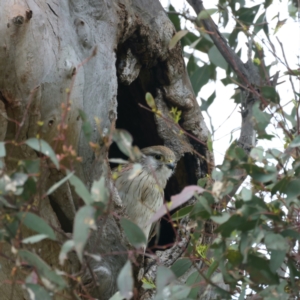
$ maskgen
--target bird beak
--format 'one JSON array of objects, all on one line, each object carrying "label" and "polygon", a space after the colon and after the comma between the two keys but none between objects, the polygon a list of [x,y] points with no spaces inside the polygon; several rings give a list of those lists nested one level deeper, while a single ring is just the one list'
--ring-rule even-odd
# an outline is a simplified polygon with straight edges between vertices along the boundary
[{"label": "bird beak", "polygon": [[173,171],[175,168],[175,163],[168,163],[166,164],[167,168],[171,169]]}]

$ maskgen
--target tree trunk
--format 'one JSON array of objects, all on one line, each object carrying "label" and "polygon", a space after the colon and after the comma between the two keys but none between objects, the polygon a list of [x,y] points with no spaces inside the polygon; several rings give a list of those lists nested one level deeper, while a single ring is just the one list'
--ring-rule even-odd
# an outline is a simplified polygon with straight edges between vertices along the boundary
[{"label": "tree trunk", "polygon": [[[0,138],[9,141],[6,146],[8,157],[6,167],[11,170],[15,168],[17,160],[37,157],[37,153],[22,143],[27,139],[38,135],[52,146],[59,155],[65,153],[66,147],[72,146],[82,159],[82,164],[68,159],[62,160],[65,167],[76,171],[76,175],[90,188],[93,181],[104,175],[110,191],[113,210],[118,214],[122,209],[111,179],[108,156],[115,157],[120,154],[115,147],[108,148],[109,134],[114,127],[127,129],[133,136],[135,144],[141,148],[159,144],[168,146],[175,152],[179,161],[175,175],[170,181],[165,192],[166,198],[177,193],[187,184],[195,184],[198,178],[207,175],[213,158],[206,148],[208,132],[190,84],[179,43],[171,51],[168,44],[176,32],[158,0],[119,0],[71,0],[67,1],[1,0],[0,25]],[[117,290],[116,278],[127,258],[128,245],[120,228],[116,214],[108,214],[98,220],[97,230],[93,231],[86,248],[87,252],[97,254],[111,252],[120,254],[103,256],[102,262],[90,261],[87,267],[82,269],[75,256],[71,254],[63,269],[74,274],[81,270],[84,283],[92,296],[101,299],[107,299]],[[46,198],[36,197],[32,203],[35,210],[57,230],[57,239],[63,242],[72,230],[73,219],[81,201],[70,184],[66,183],[55,192]],[[203,143],[180,133],[177,127],[143,108],[139,104],[146,105],[145,92],[152,92],[157,107],[166,117],[173,106],[182,111],[180,126]],[[15,258],[11,245],[1,243],[1,262],[0,281],[24,277],[24,270],[18,268],[16,277],[11,276]],[[61,269],[58,260],[60,246],[55,242],[45,240],[28,248],[33,249],[52,267]],[[44,165],[39,186],[39,195],[43,196],[47,189],[64,176],[65,172],[48,163]],[[19,284],[13,285],[1,285],[1,299],[27,299],[28,296]],[[91,141],[100,147],[97,152],[93,151],[82,131],[82,119],[79,114],[79,109],[84,111],[93,128]],[[28,235],[29,231],[22,227],[22,236]],[[64,295],[57,295],[55,299],[61,299]],[[70,290],[64,293],[71,295]]]}]

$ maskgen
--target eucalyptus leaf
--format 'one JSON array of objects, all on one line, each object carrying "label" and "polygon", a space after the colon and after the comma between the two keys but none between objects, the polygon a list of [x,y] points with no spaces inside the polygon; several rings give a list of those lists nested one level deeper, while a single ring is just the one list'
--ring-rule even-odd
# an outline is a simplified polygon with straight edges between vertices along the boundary
[{"label": "eucalyptus leaf", "polygon": [[178,277],[182,276],[192,265],[192,263],[191,259],[187,258],[179,258],[171,267],[172,272]]},{"label": "eucalyptus leaf", "polygon": [[[88,190],[84,184],[77,176],[73,174],[74,175],[70,176],[69,181],[74,187],[75,191],[82,199],[85,203],[87,205],[89,205],[93,203],[93,200]],[[69,177],[70,172],[68,170],[67,173]]]},{"label": "eucalyptus leaf", "polygon": [[59,163],[55,153],[51,147],[46,141],[39,139],[33,138],[29,138],[25,143],[30,147],[36,151],[40,152],[49,157],[52,161],[56,167],[58,170],[59,168]]},{"label": "eucalyptus leaf", "polygon": [[270,265],[270,270],[274,273],[282,266],[282,262],[283,263],[286,256],[286,251],[284,250],[271,250]]},{"label": "eucalyptus leaf", "polygon": [[218,224],[222,224],[226,222],[230,217],[230,214],[226,212],[221,215],[219,216],[211,216],[211,218],[214,222]]},{"label": "eucalyptus leaf", "polygon": [[93,201],[98,202],[102,202],[106,204],[109,198],[109,192],[106,186],[104,176],[101,176],[99,180],[95,180],[92,185],[91,192],[91,194]]},{"label": "eucalyptus leaf", "polygon": [[31,266],[35,267],[36,270],[39,275],[43,280],[44,282],[48,281],[48,286],[49,288],[62,290],[63,289],[67,286],[66,283],[63,278],[50,268],[40,257],[33,253],[28,251],[29,250],[20,250],[19,249],[18,254],[22,259],[22,260],[26,262]]},{"label": "eucalyptus leaf", "polygon": [[121,270],[118,276],[117,281],[117,285],[121,296],[124,298],[129,300],[130,299],[133,297],[133,292],[134,282],[133,278],[132,267],[130,261],[128,260]]},{"label": "eucalyptus leaf", "polygon": [[172,281],[176,279],[176,277],[174,273],[168,268],[164,266],[158,266],[157,270],[156,285],[157,289],[157,293],[161,293],[165,287],[171,283]]},{"label": "eucalyptus leaf", "polygon": [[47,300],[52,300],[52,296],[50,296],[49,292],[42,287],[41,285],[30,283],[26,283],[24,286],[26,289],[30,298],[30,300],[40,300],[38,299]]},{"label": "eucalyptus leaf", "polygon": [[173,49],[180,39],[184,37],[189,31],[187,30],[182,30],[178,32],[172,37],[172,38],[169,44],[169,50]]},{"label": "eucalyptus leaf", "polygon": [[89,236],[89,232],[91,228],[96,229],[95,221],[94,217],[95,211],[95,209],[91,206],[86,205],[86,206],[81,207],[77,213],[76,213],[74,222],[73,235],[74,247],[81,263],[83,259],[83,251]]},{"label": "eucalyptus leaf", "polygon": [[192,75],[190,79],[192,84],[193,89],[196,95],[198,94],[198,93],[205,84],[209,81],[209,77],[208,74],[210,74],[210,69],[208,65],[204,65],[204,66],[199,68],[199,66],[196,70]]},{"label": "eucalyptus leaf", "polygon": [[108,299],[111,300],[124,300],[124,298],[120,293],[119,291],[117,292],[110,298]]},{"label": "eucalyptus leaf", "polygon": [[54,232],[52,228],[47,224],[45,220],[35,214],[34,214],[30,212],[18,212],[16,216],[23,224],[32,230],[41,234],[42,234],[46,235],[49,239],[56,240],[56,237]]},{"label": "eucalyptus leaf", "polygon": [[46,193],[46,195],[49,195],[53,193],[53,192],[67,181],[73,176],[74,172],[70,172],[72,173],[67,173],[69,174],[56,183],[51,187],[50,187]]},{"label": "eucalyptus leaf", "polygon": [[62,266],[64,262],[64,261],[67,257],[68,252],[72,250],[74,248],[75,244],[76,243],[72,240],[68,240],[62,245],[61,250],[59,256],[59,262]]},{"label": "eucalyptus leaf", "polygon": [[216,66],[226,70],[228,68],[228,64],[221,53],[220,52],[215,45],[209,51],[208,53],[210,61]]},{"label": "eucalyptus leaf", "polygon": [[202,276],[201,276],[197,270],[190,275],[189,276],[186,281],[186,285],[190,286],[191,288],[191,290],[188,296],[188,297],[193,299],[197,299],[199,290],[200,290],[200,286],[199,283],[203,280],[204,280]]},{"label": "eucalyptus leaf", "polygon": [[266,246],[268,250],[272,250],[287,251],[289,248],[288,242],[282,235],[271,232],[267,232],[266,234],[265,232],[265,239],[264,239]]},{"label": "eucalyptus leaf", "polygon": [[3,157],[7,156],[6,155],[5,142],[0,142],[0,158]]},{"label": "eucalyptus leaf", "polygon": [[134,246],[137,248],[139,248],[146,245],[146,238],[141,228],[131,221],[125,218],[122,218],[120,222],[121,225],[129,242]]},{"label": "eucalyptus leaf", "polygon": [[39,242],[49,237],[45,234],[39,234],[37,235],[36,235],[26,238],[22,240],[22,243],[27,244],[25,243],[31,244]]},{"label": "eucalyptus leaf", "polygon": [[207,9],[203,10],[198,14],[197,19],[200,20],[206,19],[210,17],[210,15],[211,15],[218,11],[218,10],[213,8],[211,9]]},{"label": "eucalyptus leaf", "polygon": [[300,145],[300,135],[299,135],[297,136],[296,136],[290,144],[289,146],[294,148],[295,147],[299,147]]}]

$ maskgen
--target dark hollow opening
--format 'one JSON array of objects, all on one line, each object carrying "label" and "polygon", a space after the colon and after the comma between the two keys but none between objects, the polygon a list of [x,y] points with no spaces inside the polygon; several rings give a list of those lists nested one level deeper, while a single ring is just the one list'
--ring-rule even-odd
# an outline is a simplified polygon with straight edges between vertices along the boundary
[{"label": "dark hollow opening", "polygon": [[[147,107],[145,96],[146,92],[150,92],[155,98],[156,94],[156,88],[160,86],[163,80],[156,75],[164,72],[159,71],[160,65],[150,69],[142,69],[138,78],[129,85],[125,85],[118,81],[118,91],[117,100],[118,102],[116,128],[125,129],[133,136],[133,144],[141,148],[156,145],[164,145],[164,141],[158,136],[156,125],[153,113],[139,106],[141,104]],[[195,168],[197,168],[196,159],[192,154],[186,154],[178,162],[175,172],[168,182],[165,191],[165,197],[166,201],[170,201],[172,195],[179,193],[185,186],[196,183],[195,172]],[[163,218],[160,222],[159,237],[158,239],[154,237],[150,242],[148,246],[152,252],[163,247],[169,248],[175,240],[176,236],[171,223]],[[112,144],[109,153],[109,158],[127,158],[121,152],[115,144]]]}]

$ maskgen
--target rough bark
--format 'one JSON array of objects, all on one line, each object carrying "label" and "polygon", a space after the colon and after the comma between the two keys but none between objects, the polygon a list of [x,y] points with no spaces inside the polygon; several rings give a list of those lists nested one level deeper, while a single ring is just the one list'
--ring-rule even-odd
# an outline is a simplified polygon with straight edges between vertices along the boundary
[{"label": "rough bark", "polygon": [[[179,161],[177,171],[166,190],[166,195],[174,194],[187,184],[195,184],[197,178],[207,174],[212,158],[205,146],[208,132],[187,75],[180,46],[169,50],[168,46],[175,30],[158,1],[135,0],[131,1],[86,0],[66,1],[2,0],[0,14],[0,137],[6,141],[9,157],[23,159],[36,157],[37,153],[20,143],[38,134],[60,154],[64,152],[63,145],[72,146],[82,158],[82,164],[66,160],[62,162],[67,167],[76,170],[76,174],[90,187],[93,181],[104,175],[110,188],[112,207],[117,214],[123,211],[110,177],[110,167],[108,161],[109,150],[106,143],[108,132],[115,126],[129,130],[133,136],[135,144],[141,147],[158,144],[165,144],[175,152]],[[97,230],[93,231],[86,248],[86,252],[100,254],[119,253],[119,255],[106,255],[100,263],[91,259],[83,269],[72,254],[63,269],[74,274],[81,270],[83,281],[92,296],[105,300],[115,292],[117,275],[127,258],[128,246],[115,215],[109,214],[98,219]],[[57,231],[58,240],[63,241],[71,230],[74,215],[81,201],[67,182],[57,192],[46,198],[37,197],[32,204],[39,215],[45,218]],[[166,116],[172,106],[178,107],[182,112],[181,127],[203,143],[198,142],[180,133],[176,127],[142,108],[137,104],[145,104],[145,92],[152,92],[157,106]],[[57,243],[46,240],[33,247],[48,264],[61,270],[57,260],[60,248]],[[0,282],[9,279],[15,257],[9,244],[1,244],[1,251],[6,258],[1,257]],[[65,175],[49,164],[44,166],[40,186],[40,196],[50,186]],[[88,144],[81,130],[82,121],[77,109],[85,111],[93,128],[92,141],[101,147],[96,154]],[[20,285],[1,285],[1,300],[10,299],[13,287],[13,299],[28,299]],[[17,162],[6,159],[7,169],[13,169]],[[62,104],[68,105],[68,99],[71,104],[67,115],[62,108]],[[101,131],[97,130],[95,116],[100,120]],[[119,152],[113,147],[109,155],[114,156]],[[29,232],[23,227],[22,233],[25,237]],[[22,270],[18,270],[18,276],[24,277]],[[56,140],[63,133],[65,139]],[[65,123],[67,127],[62,130],[60,126]],[[203,158],[193,154],[199,152]],[[19,146],[9,141],[16,141]]]}]

